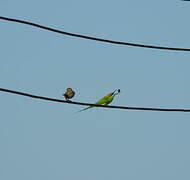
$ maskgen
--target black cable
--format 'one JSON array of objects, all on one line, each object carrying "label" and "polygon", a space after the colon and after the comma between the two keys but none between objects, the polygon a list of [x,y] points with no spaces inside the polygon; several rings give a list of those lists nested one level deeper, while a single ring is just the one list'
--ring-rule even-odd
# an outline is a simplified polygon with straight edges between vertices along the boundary
[{"label": "black cable", "polygon": [[158,49],[167,50],[184,51],[190,51],[190,49],[186,48],[182,48],[168,47],[158,46],[148,45],[132,43],[125,42],[119,41],[109,40],[101,38],[94,37],[82,35],[80,34],[71,33],[59,30],[44,26],[34,23],[17,19],[0,16],[0,19],[15,22],[30,25],[36,27],[50,31],[66,35],[70,36],[77,37],[85,39],[93,40],[103,42],[114,44],[123,45],[139,47],[146,48]]},{"label": "black cable", "polygon": [[39,99],[50,101],[64,103],[80,105],[90,106],[106,108],[124,109],[133,110],[137,110],[154,111],[162,111],[179,112],[190,112],[190,109],[181,109],[165,108],[152,108],[138,107],[134,107],[118,106],[110,106],[112,105],[107,106],[95,104],[89,103],[84,103],[78,102],[68,101],[57,99],[46,97],[34,95],[30,94],[17,91],[1,88],[0,87],[0,91],[2,91],[4,92],[16,94],[29,97]]}]

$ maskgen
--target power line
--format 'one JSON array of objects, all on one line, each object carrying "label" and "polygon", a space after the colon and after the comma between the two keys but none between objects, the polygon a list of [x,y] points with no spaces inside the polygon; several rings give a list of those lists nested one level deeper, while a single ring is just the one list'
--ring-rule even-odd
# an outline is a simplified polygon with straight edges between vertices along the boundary
[{"label": "power line", "polygon": [[52,98],[40,96],[30,94],[22,92],[12,90],[1,88],[0,87],[0,91],[15,94],[25,96],[32,98],[44,100],[49,101],[63,103],[73,104],[78,105],[91,106],[105,108],[123,109],[131,110],[135,110],[152,111],[162,111],[179,112],[190,112],[190,109],[182,109],[166,108],[153,108],[139,107],[135,107],[119,106],[110,106],[112,105],[107,106],[95,104],[90,103],[86,103],[78,102],[68,101]]},{"label": "power line", "polygon": [[67,32],[52,28],[38,24],[27,21],[11,18],[0,16],[0,19],[8,21],[16,22],[18,23],[30,25],[35,27],[43,29],[54,32],[70,36],[86,39],[97,41],[108,43],[120,45],[132,46],[146,48],[158,49],[165,50],[185,51],[190,51],[190,49],[188,48],[184,48],[168,47],[160,46],[148,45],[132,43],[120,41],[111,40],[95,37],[89,36],[78,34]]}]

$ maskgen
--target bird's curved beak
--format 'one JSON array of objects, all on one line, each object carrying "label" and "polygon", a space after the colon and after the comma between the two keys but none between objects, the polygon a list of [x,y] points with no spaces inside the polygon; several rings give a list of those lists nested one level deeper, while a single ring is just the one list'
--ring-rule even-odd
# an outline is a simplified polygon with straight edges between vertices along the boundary
[{"label": "bird's curved beak", "polygon": [[122,90],[118,89],[114,91],[110,94],[114,95],[115,94],[116,95],[120,93],[121,91]]},{"label": "bird's curved beak", "polygon": [[117,90],[116,90],[111,93],[113,95]]}]

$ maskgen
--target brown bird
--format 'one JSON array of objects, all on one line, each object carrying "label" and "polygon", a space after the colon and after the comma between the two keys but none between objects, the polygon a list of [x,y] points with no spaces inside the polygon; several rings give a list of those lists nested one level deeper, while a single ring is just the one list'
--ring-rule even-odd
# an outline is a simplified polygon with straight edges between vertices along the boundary
[{"label": "brown bird", "polygon": [[71,89],[73,88],[67,88],[65,93],[63,95],[68,102],[69,100],[69,99],[73,98],[75,94],[75,92]]}]

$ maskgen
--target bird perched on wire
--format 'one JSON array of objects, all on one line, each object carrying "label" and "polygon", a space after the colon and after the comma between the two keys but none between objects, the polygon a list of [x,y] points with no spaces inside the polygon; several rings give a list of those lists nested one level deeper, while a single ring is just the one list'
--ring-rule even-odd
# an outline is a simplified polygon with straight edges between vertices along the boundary
[{"label": "bird perched on wire", "polygon": [[73,98],[75,94],[75,92],[71,89],[73,88],[67,88],[65,93],[62,95],[65,97],[66,101],[71,101],[69,99]]},{"label": "bird perched on wire", "polygon": [[[113,92],[108,94],[102,98],[98,100],[95,104],[102,105],[107,105],[111,103],[116,95],[117,95],[122,91],[120,89],[113,91]],[[77,112],[80,112],[94,107],[95,106],[90,106],[88,107],[87,107]]]}]

